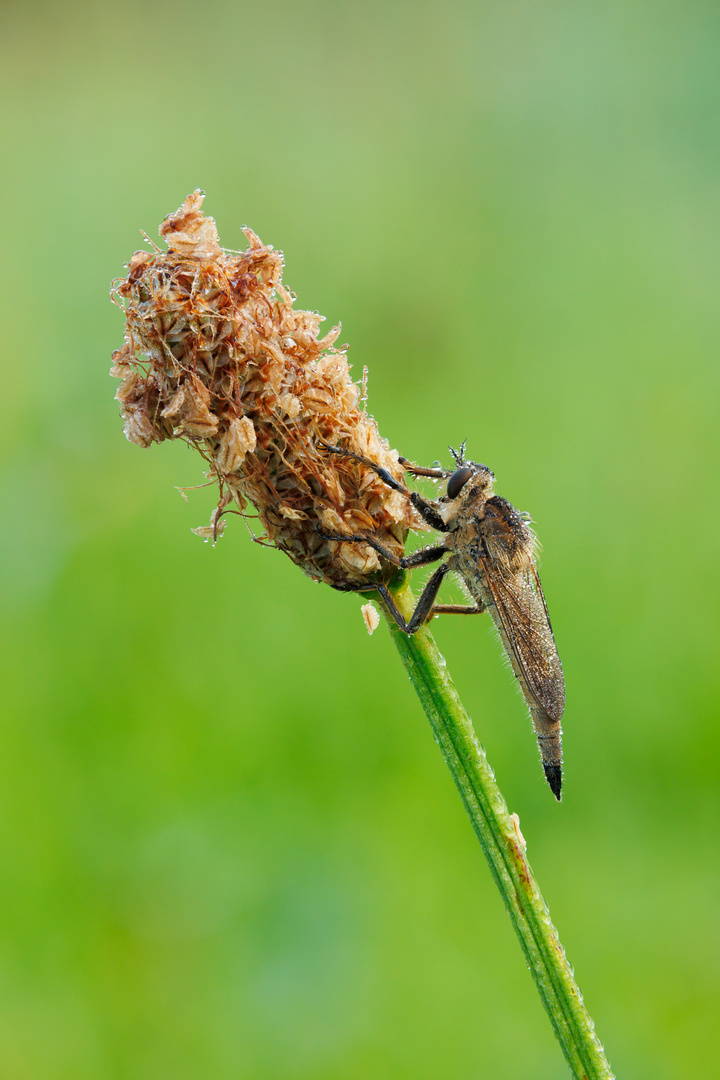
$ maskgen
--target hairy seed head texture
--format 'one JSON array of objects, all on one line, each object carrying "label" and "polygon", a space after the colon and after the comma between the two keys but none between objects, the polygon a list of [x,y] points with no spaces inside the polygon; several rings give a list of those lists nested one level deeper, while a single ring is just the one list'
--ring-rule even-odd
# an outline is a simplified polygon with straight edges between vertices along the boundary
[{"label": "hairy seed head texture", "polygon": [[319,530],[351,534],[369,533],[392,553],[402,557],[408,529],[423,527],[405,496],[389,490],[371,469],[353,458],[325,452],[326,444],[342,446],[381,465],[400,481],[404,475],[397,454],[379,434],[375,420],[361,408],[360,388],[352,381],[345,348],[335,348],[339,327],[319,339],[320,315],[294,308],[294,297],[282,284],[283,257],[246,228],[247,250],[239,253],[221,249],[214,220],[202,214],[203,193],[197,189],[159,228],[169,250],[137,251],[129,261],[127,278],[113,282],[112,297],[126,315],[124,346],[114,353],[111,374],[121,380],[117,394],[128,440],[142,447],[177,438],[196,448],[205,460],[208,477],[219,485],[219,500],[209,526],[195,531],[215,538],[225,522],[220,518],[232,506],[243,514],[249,501],[256,509],[265,534],[260,538],[283,551],[311,577],[342,590],[389,580],[396,568],[368,545],[326,540]]}]

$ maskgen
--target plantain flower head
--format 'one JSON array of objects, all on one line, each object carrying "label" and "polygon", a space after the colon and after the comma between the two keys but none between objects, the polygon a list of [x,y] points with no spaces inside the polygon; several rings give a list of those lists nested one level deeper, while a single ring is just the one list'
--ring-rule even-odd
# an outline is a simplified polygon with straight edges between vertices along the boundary
[{"label": "plantain flower head", "polygon": [[202,214],[203,192],[195,191],[159,228],[168,250],[137,251],[129,261],[127,277],[113,283],[112,297],[125,313],[125,344],[114,353],[111,374],[121,380],[117,393],[127,438],[140,447],[179,438],[198,450],[206,462],[206,476],[218,484],[219,498],[209,527],[195,530],[202,535],[216,537],[230,508],[244,514],[248,501],[256,508],[264,533],[260,539],[282,550],[310,576],[342,590],[389,580],[396,568],[368,545],[327,540],[321,533],[370,534],[396,556],[402,556],[408,529],[423,527],[405,496],[391,491],[373,471],[356,459],[326,452],[326,445],[340,446],[375,461],[400,481],[404,475],[397,454],[379,434],[375,420],[362,408],[360,387],[352,381],[345,348],[335,348],[339,327],[319,338],[320,315],[294,308],[294,296],[282,285],[283,257],[246,228],[247,250],[237,253],[220,248],[215,222]]}]

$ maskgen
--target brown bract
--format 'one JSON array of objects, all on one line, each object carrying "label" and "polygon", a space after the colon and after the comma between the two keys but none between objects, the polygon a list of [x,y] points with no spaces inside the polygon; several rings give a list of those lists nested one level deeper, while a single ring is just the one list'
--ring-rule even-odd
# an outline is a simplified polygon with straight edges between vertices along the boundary
[{"label": "brown bract", "polygon": [[220,249],[214,220],[202,215],[203,192],[196,191],[159,227],[169,251],[137,251],[130,261],[127,278],[114,283],[112,297],[126,312],[125,345],[113,355],[112,374],[122,380],[117,393],[128,439],[142,447],[169,439],[182,439],[200,450],[221,493],[210,527],[197,532],[217,536],[220,515],[233,505],[242,513],[248,500],[255,506],[264,530],[264,539],[283,551],[309,575],[342,590],[389,579],[396,569],[368,545],[325,541],[317,526],[330,532],[367,533],[401,557],[408,528],[423,528],[405,497],[391,490],[363,463],[324,451],[324,444],[341,445],[384,466],[397,479],[404,477],[397,455],[379,435],[375,421],[361,407],[359,388],[351,379],[345,351],[333,348],[340,328],[318,339],[319,314],[294,309],[292,295],[282,286],[283,257],[245,228],[249,248],[241,254]]}]

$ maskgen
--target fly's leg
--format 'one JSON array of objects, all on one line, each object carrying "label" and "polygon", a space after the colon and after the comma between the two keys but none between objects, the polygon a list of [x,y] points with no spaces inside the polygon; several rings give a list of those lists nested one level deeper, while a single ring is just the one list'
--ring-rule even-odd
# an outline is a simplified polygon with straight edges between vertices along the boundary
[{"label": "fly's leg", "polygon": [[323,449],[328,453],[336,454],[340,456],[348,457],[371,468],[388,486],[408,496],[412,494],[410,490],[398,481],[383,467],[374,462],[370,459],[346,448],[336,446],[323,442]]},{"label": "fly's leg", "polygon": [[454,605],[434,605],[434,600],[445,576],[450,568],[448,564],[444,564],[435,571],[425,586],[410,620],[406,621],[398,608],[388,587],[383,584],[361,584],[356,586],[346,585],[342,587],[342,591],[365,592],[377,592],[391,615],[402,631],[408,634],[413,634],[428,620],[438,614],[480,614],[486,610],[485,606],[469,607]]},{"label": "fly's leg", "polygon": [[414,634],[427,620],[431,615],[435,598],[446,575],[450,569],[449,564],[444,563],[433,574],[425,586],[414,611],[407,622],[398,609],[390,592],[386,585],[380,584],[377,589],[391,615],[402,631],[410,635]]},{"label": "fly's leg", "polygon": [[400,558],[379,542],[372,537],[364,534],[349,534],[333,533],[325,530],[320,526],[316,524],[316,531],[326,540],[345,543],[364,543],[371,547],[387,561],[401,569],[409,569],[437,561],[447,553],[447,549],[441,545],[422,548],[410,555]]},{"label": "fly's leg", "polygon": [[396,480],[386,469],[369,459],[353,451],[325,443],[324,448],[326,452],[348,457],[372,469],[389,487],[407,496],[413,506],[428,524],[437,531],[448,532],[449,528],[432,503],[424,498],[417,492],[412,491]]},{"label": "fly's leg", "polygon": [[451,473],[441,468],[424,468],[416,465],[403,457],[399,457],[399,462],[405,470],[415,476],[428,477],[435,479],[445,479],[450,477]]},{"label": "fly's leg", "polygon": [[334,588],[347,592],[363,593],[368,592],[377,592],[394,620],[402,631],[408,634],[413,634],[439,609],[432,606],[443,579],[450,568],[444,563],[435,572],[426,585],[422,593],[410,620],[406,621],[398,608],[390,591],[386,585],[381,583],[366,583],[355,585],[346,584],[342,586],[335,585]]},{"label": "fly's leg", "polygon": [[[433,613],[462,610],[469,614],[483,609],[459,609],[455,606],[432,606],[443,580],[450,569],[449,564],[443,564],[435,572],[426,584],[409,621],[405,620],[386,585],[380,584],[374,586],[394,620],[403,632],[413,635]],[[324,444],[326,452],[349,457],[370,468],[391,488],[407,496],[411,503],[429,525],[437,531],[450,532],[449,528],[432,503],[396,480],[386,469],[364,456],[343,448]],[[444,556],[448,550],[443,544],[424,548],[400,559],[373,538],[362,534],[346,535],[328,532],[316,525],[317,532],[326,539],[339,542],[356,542],[368,544],[386,560],[400,569],[410,569],[436,561]],[[424,469],[414,465],[404,458],[399,458],[400,462],[411,474],[441,479],[450,474],[441,469]]]},{"label": "fly's leg", "polygon": [[[394,620],[404,633],[413,634],[431,617],[441,614],[481,614],[487,609],[480,603],[475,607],[455,605],[433,605],[444,578],[451,568],[447,562],[436,570],[426,584],[409,621],[405,619],[397,607],[390,591],[386,585],[381,583],[365,584],[357,586],[345,586],[343,590],[356,592],[377,591]],[[386,560],[400,569],[410,569],[431,563],[443,557],[447,553],[447,549],[440,545],[421,549],[409,556],[399,558],[373,538],[362,534],[349,535],[326,532],[320,526],[316,526],[317,532],[327,540],[342,542],[366,543],[379,553]]]},{"label": "fly's leg", "polygon": [[[382,583],[362,586],[345,591],[377,591],[396,623],[405,633],[414,634],[428,618],[443,579],[450,569],[449,564],[443,564],[434,573],[425,586],[413,614],[408,623],[399,611],[387,586]],[[401,569],[409,569],[437,561],[447,554],[447,549],[440,545],[421,549],[408,556],[399,558],[373,538],[361,534],[347,535],[327,532],[319,526],[315,526],[318,533],[326,539],[331,541],[364,543],[370,546],[389,562]]]},{"label": "fly's leg", "polygon": [[[475,607],[458,605],[433,605],[444,578],[451,568],[447,563],[439,567],[427,582],[409,621],[405,620],[386,585],[376,583],[358,586],[345,586],[342,591],[377,591],[394,620],[403,632],[413,634],[430,618],[440,614],[482,614],[487,608],[479,601]],[[442,544],[423,548],[410,555],[400,558],[372,537],[364,534],[351,534],[331,533],[316,524],[316,531],[326,540],[344,543],[364,543],[371,547],[387,561],[401,569],[411,569],[437,561],[449,552]]]},{"label": "fly's leg", "polygon": [[434,600],[445,576],[450,569],[449,564],[443,564],[432,576],[427,583],[422,593],[410,620],[406,622],[394,603],[392,596],[386,586],[382,585],[376,587],[389,611],[398,625],[405,633],[413,634],[427,621],[437,615],[444,614],[463,614],[467,615],[484,613],[486,609],[485,605],[479,604],[475,607],[455,605],[434,605]]},{"label": "fly's leg", "polygon": [[432,615],[447,614],[454,614],[469,615],[485,613],[487,609],[485,604],[479,603],[475,606],[449,605],[436,605],[432,611]]}]

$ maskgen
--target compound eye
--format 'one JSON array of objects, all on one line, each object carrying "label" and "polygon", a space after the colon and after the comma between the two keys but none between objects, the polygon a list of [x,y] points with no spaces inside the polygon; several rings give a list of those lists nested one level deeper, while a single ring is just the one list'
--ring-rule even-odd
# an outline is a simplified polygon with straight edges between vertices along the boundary
[{"label": "compound eye", "polygon": [[455,499],[460,493],[465,484],[466,484],[473,474],[473,469],[468,466],[464,466],[457,469],[450,478],[447,485],[447,496],[451,499]]}]

